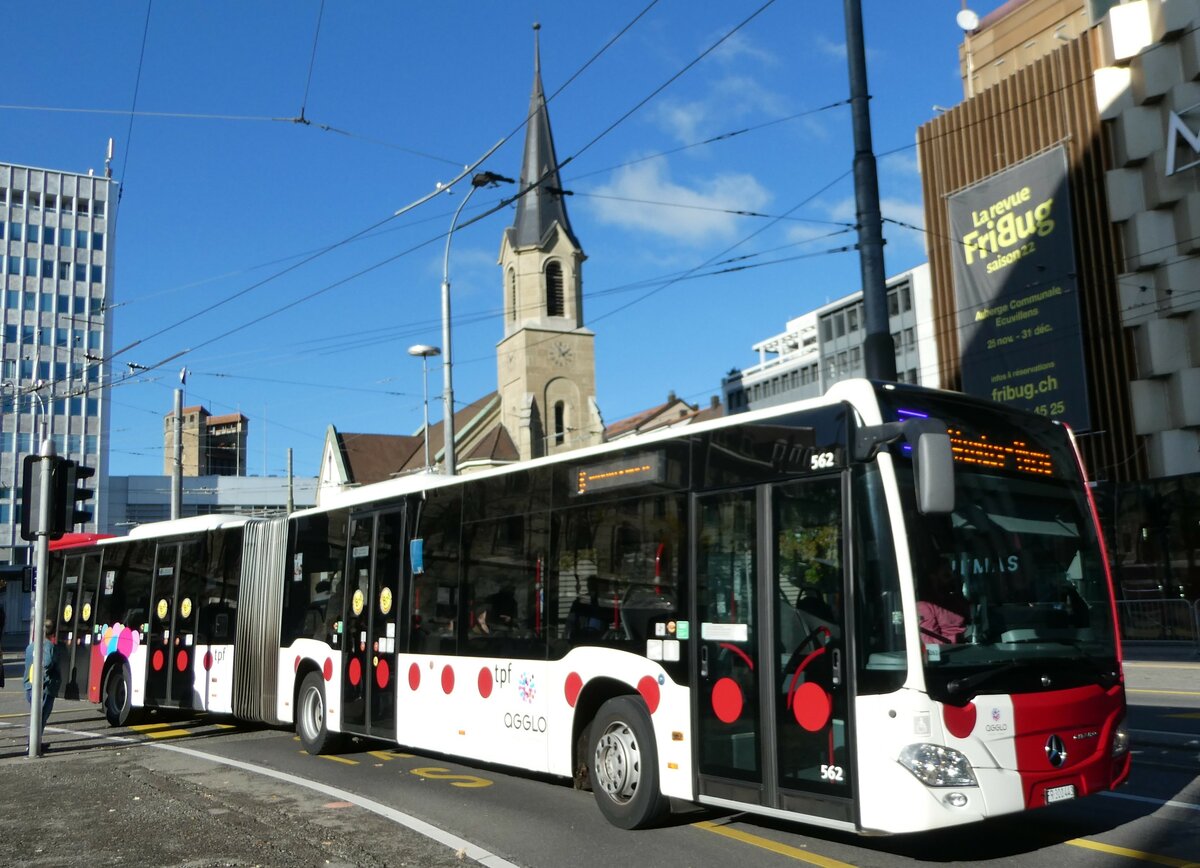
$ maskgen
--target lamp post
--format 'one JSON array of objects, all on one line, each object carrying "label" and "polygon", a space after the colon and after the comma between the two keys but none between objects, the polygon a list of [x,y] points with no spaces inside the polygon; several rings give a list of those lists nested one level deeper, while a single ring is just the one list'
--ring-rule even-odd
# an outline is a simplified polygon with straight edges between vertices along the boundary
[{"label": "lamp post", "polygon": [[443,364],[444,382],[443,393],[445,474],[453,476],[456,472],[454,411],[452,374],[450,283],[448,273],[448,262],[451,242],[460,214],[475,191],[483,186],[495,186],[501,182],[512,183],[512,179],[485,171],[476,174],[472,177],[470,189],[455,212],[447,236],[445,249],[441,298],[442,304],[442,344],[445,358]]},{"label": "lamp post", "polygon": [[428,381],[427,370],[428,358],[440,355],[440,348],[428,345],[419,344],[409,348],[408,353],[413,356],[418,356],[422,358],[424,393],[423,401],[424,411],[424,464],[426,471],[431,467],[430,456],[429,431]]}]

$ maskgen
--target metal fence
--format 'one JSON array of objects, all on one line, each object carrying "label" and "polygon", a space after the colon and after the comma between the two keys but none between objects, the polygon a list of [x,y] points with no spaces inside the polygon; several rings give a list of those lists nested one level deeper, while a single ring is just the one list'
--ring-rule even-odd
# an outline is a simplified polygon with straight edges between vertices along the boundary
[{"label": "metal fence", "polygon": [[1171,599],[1162,598],[1117,601],[1121,637],[1125,641],[1165,642],[1200,645],[1200,599],[1194,602],[1179,598]]}]

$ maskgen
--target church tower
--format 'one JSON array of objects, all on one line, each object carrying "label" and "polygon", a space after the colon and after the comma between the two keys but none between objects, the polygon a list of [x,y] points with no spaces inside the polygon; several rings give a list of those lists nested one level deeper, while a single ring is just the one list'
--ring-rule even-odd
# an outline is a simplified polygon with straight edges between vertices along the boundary
[{"label": "church tower", "polygon": [[585,256],[571,228],[563,196],[540,71],[539,25],[535,25],[535,67],[522,166],[519,179],[520,190],[538,184],[518,200],[513,225],[504,230],[499,259],[503,275],[504,336],[497,346],[498,376],[502,421],[523,460],[603,442],[603,425],[595,398],[594,334],[584,326],[581,269]]}]

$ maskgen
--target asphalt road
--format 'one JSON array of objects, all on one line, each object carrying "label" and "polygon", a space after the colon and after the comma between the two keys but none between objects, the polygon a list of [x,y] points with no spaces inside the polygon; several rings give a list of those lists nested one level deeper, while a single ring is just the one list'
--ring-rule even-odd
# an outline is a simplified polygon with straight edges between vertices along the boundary
[{"label": "asphalt road", "polygon": [[592,866],[635,865],[707,866],[803,864],[873,866],[922,865],[1105,866],[1200,863],[1200,660],[1130,660],[1126,669],[1136,754],[1133,776],[1121,791],[943,833],[889,838],[861,838],[739,815],[681,806],[669,826],[643,832],[622,832],[606,824],[588,795],[559,782],[405,752],[376,743],[356,743],[345,755],[309,757],[289,731],[160,715],[142,727],[110,730],[94,705],[59,700],[49,723],[49,755],[34,761],[25,756],[28,717],[18,681],[0,691],[0,839],[14,864],[39,866],[162,865],[197,867],[223,865],[451,865]]}]

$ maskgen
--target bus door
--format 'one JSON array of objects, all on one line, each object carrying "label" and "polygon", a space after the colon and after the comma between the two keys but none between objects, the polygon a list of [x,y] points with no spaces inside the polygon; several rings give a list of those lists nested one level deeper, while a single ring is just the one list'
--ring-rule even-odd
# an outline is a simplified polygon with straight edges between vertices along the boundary
[{"label": "bus door", "polygon": [[698,496],[694,513],[697,526],[693,598],[697,604],[695,641],[697,762],[700,801],[729,805],[746,804],[821,817],[849,825],[855,822],[852,794],[849,662],[844,641],[846,582],[841,476],[832,476]]},{"label": "bus door", "polygon": [[158,545],[151,594],[150,628],[146,639],[149,664],[147,670],[145,698],[146,705],[188,708],[203,707],[204,699],[196,695],[194,680],[195,627],[198,607],[198,596],[204,585],[198,567],[201,544],[195,540],[182,543],[162,543]]},{"label": "bus door", "polygon": [[86,555],[69,555],[64,557],[61,578],[61,587],[56,614],[57,628],[56,640],[64,697],[70,699],[87,698],[91,671],[92,627],[99,574],[100,554],[93,553]]},{"label": "bus door", "polygon": [[55,623],[55,643],[57,647],[63,694],[67,698],[78,698],[72,678],[74,663],[75,631],[79,590],[81,580],[82,558],[78,555],[67,555],[62,558],[62,568],[47,587],[46,616]]},{"label": "bus door", "polygon": [[347,557],[345,608],[343,621],[342,724],[344,731],[381,738],[393,738],[396,730],[396,654],[401,642],[399,637],[404,567],[404,512],[403,507],[389,511],[351,516]]}]

